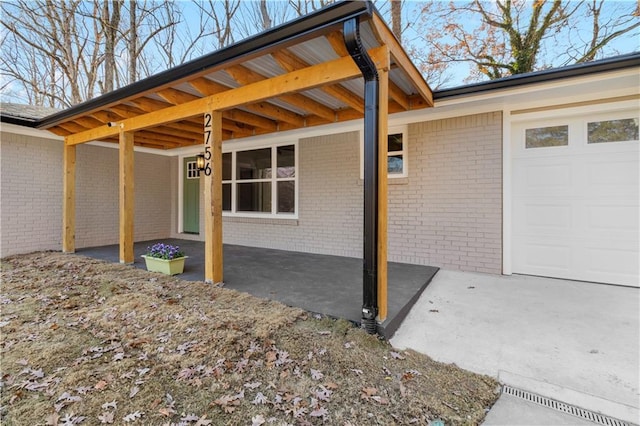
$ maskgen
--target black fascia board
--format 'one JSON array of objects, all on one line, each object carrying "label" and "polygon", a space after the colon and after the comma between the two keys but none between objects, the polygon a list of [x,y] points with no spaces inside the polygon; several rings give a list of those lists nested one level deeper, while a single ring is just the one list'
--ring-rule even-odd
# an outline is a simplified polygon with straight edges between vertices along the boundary
[{"label": "black fascia board", "polygon": [[172,81],[182,79],[191,75],[228,62],[238,60],[244,57],[257,56],[261,52],[275,46],[285,46],[297,41],[301,42],[314,37],[321,31],[334,26],[341,28],[343,22],[354,17],[364,15],[370,18],[376,9],[370,1],[352,1],[346,0],[334,3],[310,14],[270,29],[211,53],[118,89],[98,97],[73,106],[65,110],[43,118],[37,123],[36,128],[51,127],[70,118],[149,90]]},{"label": "black fascia board", "polygon": [[478,83],[433,91],[434,100],[441,100],[452,97],[469,95],[496,90],[513,88],[536,83],[553,81],[568,78],[589,75],[604,72],[620,70],[633,67],[640,67],[640,51],[628,54],[612,57],[601,60],[562,67],[529,73],[515,75],[496,80],[487,81]]},{"label": "black fascia board", "polygon": [[25,127],[36,128],[39,121],[37,120],[14,116],[2,114],[0,110],[0,122],[4,123],[17,125]]}]

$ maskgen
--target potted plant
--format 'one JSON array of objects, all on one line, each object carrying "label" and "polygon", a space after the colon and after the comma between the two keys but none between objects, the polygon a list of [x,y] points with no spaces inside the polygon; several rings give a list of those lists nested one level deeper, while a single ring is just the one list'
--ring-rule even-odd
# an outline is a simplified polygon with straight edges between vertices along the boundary
[{"label": "potted plant", "polygon": [[174,246],[169,244],[157,243],[147,248],[146,254],[142,256],[145,260],[147,270],[153,272],[159,272],[170,275],[174,275],[182,273],[184,270],[184,264],[187,257],[184,252],[179,249],[179,246]]}]

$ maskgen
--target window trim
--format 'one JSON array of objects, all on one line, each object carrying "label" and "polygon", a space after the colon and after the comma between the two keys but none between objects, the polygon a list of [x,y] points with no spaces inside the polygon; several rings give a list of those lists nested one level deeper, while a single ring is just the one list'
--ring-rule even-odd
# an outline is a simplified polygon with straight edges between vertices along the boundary
[{"label": "window trim", "polygon": [[[233,146],[225,146],[223,143],[223,154],[231,153],[231,163],[232,171],[231,180],[223,180],[222,183],[231,185],[231,211],[222,210],[223,217],[231,217],[254,218],[270,219],[297,220],[299,217],[299,175],[300,171],[299,160],[299,144],[297,140],[292,141]],[[249,183],[250,182],[271,182],[271,212],[237,212],[237,183]],[[238,152],[255,150],[269,148],[271,151],[272,178],[246,179],[237,179],[236,175],[237,163],[236,161]],[[278,213],[277,208],[277,183],[281,181],[293,181],[295,184],[295,194],[294,213]],[[294,155],[295,175],[293,178],[277,178],[277,148],[283,146],[288,146],[293,144],[295,153]]]},{"label": "window trim", "polygon": [[[387,152],[387,158],[388,156],[401,154],[403,159],[403,173],[387,173],[388,179],[408,178],[408,125],[401,125],[399,126],[393,126],[388,128],[387,134],[402,134],[402,144],[403,148],[402,151]],[[363,131],[359,131],[359,143],[360,165],[360,180],[364,179],[364,135]]]}]

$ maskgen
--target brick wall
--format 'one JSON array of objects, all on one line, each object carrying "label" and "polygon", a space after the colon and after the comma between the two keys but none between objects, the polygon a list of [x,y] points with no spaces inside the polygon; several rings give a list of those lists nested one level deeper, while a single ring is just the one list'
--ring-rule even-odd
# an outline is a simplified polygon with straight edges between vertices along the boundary
[{"label": "brick wall", "polygon": [[361,256],[362,234],[362,185],[359,181],[359,159],[358,132],[352,132],[343,134],[302,139],[299,142],[299,201],[299,220],[224,218],[224,239],[226,243],[354,257]]},{"label": "brick wall", "polygon": [[[61,250],[62,214],[62,142],[54,140],[3,132],[0,144],[1,152],[1,223],[0,258],[12,254],[48,249]],[[82,145],[77,148],[76,190],[76,248],[117,243],[119,238],[118,229],[118,150],[88,145]],[[139,241],[170,236],[172,214],[172,174],[167,172],[171,166],[171,158],[143,153],[135,153],[135,211],[134,240]]]},{"label": "brick wall", "polygon": [[[431,265],[456,270],[501,273],[502,241],[502,112],[495,112],[413,124],[408,126],[408,178],[389,179],[389,260],[408,263]],[[362,257],[363,182],[359,177],[359,139],[357,131],[343,134],[303,139],[299,140],[299,220],[224,218],[224,243],[356,257]]]},{"label": "brick wall", "polygon": [[391,259],[402,262],[433,265],[449,269],[495,273],[502,272],[502,112],[495,112],[413,124],[409,126],[409,177],[400,184],[389,186],[389,251]]},{"label": "brick wall", "polygon": [[12,254],[61,248],[62,218],[62,142],[2,132],[0,138],[0,257]]}]

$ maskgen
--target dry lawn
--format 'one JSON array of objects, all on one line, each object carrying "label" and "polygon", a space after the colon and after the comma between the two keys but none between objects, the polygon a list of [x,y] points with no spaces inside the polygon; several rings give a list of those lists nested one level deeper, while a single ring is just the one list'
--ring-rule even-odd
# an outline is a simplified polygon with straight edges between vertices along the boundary
[{"label": "dry lawn", "polygon": [[235,425],[330,424],[334,425],[431,424],[478,424],[497,397],[495,380],[440,363],[418,353],[395,351],[389,344],[352,327],[348,322],[312,316],[300,310],[238,292],[78,256],[55,253],[36,253],[2,259],[2,290],[0,295],[1,367],[1,423],[8,425],[142,424],[163,425]]}]

